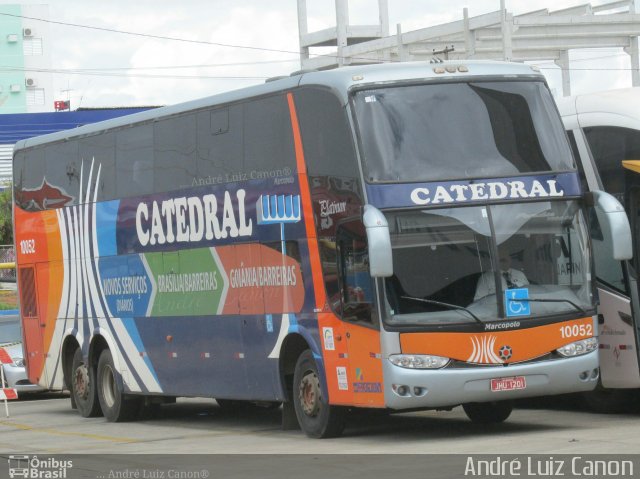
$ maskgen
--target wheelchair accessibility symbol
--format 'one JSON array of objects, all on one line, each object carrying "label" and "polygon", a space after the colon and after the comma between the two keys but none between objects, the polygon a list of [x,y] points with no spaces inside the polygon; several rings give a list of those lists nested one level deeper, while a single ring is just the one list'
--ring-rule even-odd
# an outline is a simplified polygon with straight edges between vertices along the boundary
[{"label": "wheelchair accessibility symbol", "polygon": [[518,288],[516,289],[511,289],[505,290],[505,309],[507,317],[526,316],[531,314],[530,301],[521,301],[529,298],[528,288]]}]

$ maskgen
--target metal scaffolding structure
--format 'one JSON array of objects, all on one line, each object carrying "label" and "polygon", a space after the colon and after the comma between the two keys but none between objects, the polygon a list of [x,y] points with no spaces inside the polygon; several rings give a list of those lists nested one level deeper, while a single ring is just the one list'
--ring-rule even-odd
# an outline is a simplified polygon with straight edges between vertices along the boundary
[{"label": "metal scaffolding structure", "polygon": [[[622,0],[595,6],[588,3],[556,11],[544,9],[515,16],[506,9],[504,0],[500,2],[501,10],[469,18],[468,10],[464,8],[462,20],[403,33],[399,24],[394,35],[389,35],[388,0],[378,0],[379,21],[378,25],[349,25],[348,0],[335,0],[336,26],[316,32],[308,32],[307,0],[297,0],[301,61],[302,69],[329,69],[347,65],[399,61],[429,60],[436,56],[451,59],[486,59],[516,61],[553,61],[560,67],[562,74],[563,95],[571,95],[569,68],[569,50],[589,48],[622,48],[630,56],[632,85],[640,87],[640,55],[638,38],[640,34],[640,0]],[[314,48],[336,46],[335,53],[318,55],[313,53]]]}]

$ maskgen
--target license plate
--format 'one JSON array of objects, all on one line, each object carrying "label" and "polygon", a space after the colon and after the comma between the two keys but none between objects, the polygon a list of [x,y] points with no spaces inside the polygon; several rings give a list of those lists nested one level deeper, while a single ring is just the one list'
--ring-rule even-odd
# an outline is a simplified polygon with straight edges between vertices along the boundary
[{"label": "license plate", "polygon": [[491,381],[491,391],[494,392],[506,391],[517,390],[526,388],[526,382],[525,377],[521,376],[514,377],[510,377],[493,379]]}]

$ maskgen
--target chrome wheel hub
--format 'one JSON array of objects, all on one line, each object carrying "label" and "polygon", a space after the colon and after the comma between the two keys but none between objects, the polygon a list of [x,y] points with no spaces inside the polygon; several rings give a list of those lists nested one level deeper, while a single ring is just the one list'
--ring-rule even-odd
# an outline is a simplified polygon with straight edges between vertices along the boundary
[{"label": "chrome wheel hub", "polygon": [[298,397],[303,410],[306,415],[314,417],[318,414],[321,404],[321,393],[319,380],[317,375],[314,371],[309,371],[304,376],[300,384]]}]

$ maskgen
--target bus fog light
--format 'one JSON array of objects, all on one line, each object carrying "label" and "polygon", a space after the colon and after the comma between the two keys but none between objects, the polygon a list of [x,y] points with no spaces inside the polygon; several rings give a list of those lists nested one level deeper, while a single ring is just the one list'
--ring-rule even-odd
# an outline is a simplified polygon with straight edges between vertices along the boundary
[{"label": "bus fog light", "polygon": [[593,351],[598,348],[598,342],[597,338],[593,337],[573,342],[557,349],[556,351],[563,356],[568,357],[573,357],[583,355]]},{"label": "bus fog light", "polygon": [[412,369],[438,369],[444,367],[449,363],[450,359],[445,357],[430,355],[411,355],[400,354],[396,355],[391,355],[388,360],[395,365],[400,367]]},{"label": "bus fog light", "polygon": [[409,393],[409,387],[405,385],[400,385],[394,384],[393,383],[392,388],[399,396],[407,396]]},{"label": "bus fog light", "polygon": [[413,390],[413,395],[417,397],[419,397],[424,396],[427,392],[426,388],[420,387],[414,387]]}]

